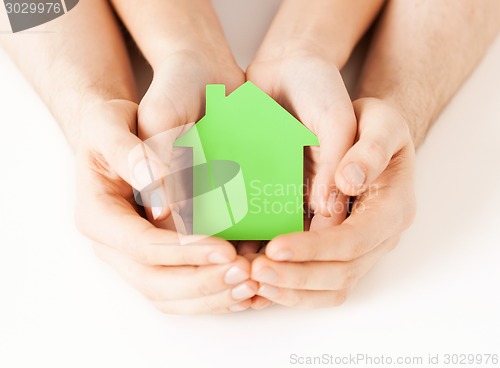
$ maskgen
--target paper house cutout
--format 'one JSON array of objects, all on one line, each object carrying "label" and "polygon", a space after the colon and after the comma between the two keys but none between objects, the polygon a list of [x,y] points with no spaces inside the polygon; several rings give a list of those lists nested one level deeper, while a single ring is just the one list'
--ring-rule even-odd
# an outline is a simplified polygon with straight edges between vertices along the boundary
[{"label": "paper house cutout", "polygon": [[319,145],[317,137],[278,103],[251,82],[246,82],[227,97],[224,85],[208,85],[206,91],[206,115],[186,133],[176,140],[175,147],[193,147],[193,207],[192,211],[193,233],[211,235],[230,240],[269,240],[281,234],[303,231],[303,168],[304,146]]}]

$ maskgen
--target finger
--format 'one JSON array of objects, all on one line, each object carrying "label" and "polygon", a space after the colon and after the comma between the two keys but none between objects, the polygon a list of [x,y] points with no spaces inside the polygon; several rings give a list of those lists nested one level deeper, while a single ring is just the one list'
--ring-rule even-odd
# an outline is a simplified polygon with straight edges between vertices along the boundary
[{"label": "finger", "polygon": [[239,255],[246,256],[244,255],[257,253],[261,247],[263,243],[262,241],[240,241],[237,246],[237,250]]},{"label": "finger", "polygon": [[[346,152],[353,144],[356,132],[356,121],[350,98],[347,92],[341,76],[337,69],[330,64],[322,61],[305,58],[292,63],[287,63],[280,71],[280,76],[272,75],[268,73],[257,75],[250,69],[249,78],[279,102],[293,114],[318,137],[320,147],[311,147],[307,149],[309,162],[305,166],[313,166],[309,174],[308,197],[309,205],[312,210],[325,216],[331,216],[328,206],[331,193],[335,191],[335,173],[338,164]],[[280,80],[278,93],[270,81]],[[311,71],[323,77],[311,79]]]},{"label": "finger", "polygon": [[335,177],[338,188],[347,195],[357,195],[366,189],[387,167],[392,157],[410,142],[408,126],[399,113],[387,107],[375,99],[361,99],[354,102],[354,106],[358,121],[358,141],[346,154],[339,165]]},{"label": "finger", "polygon": [[251,305],[250,307],[255,310],[262,310],[267,308],[273,305],[273,302],[261,296],[257,295],[251,298]]},{"label": "finger", "polygon": [[275,303],[290,307],[303,308],[316,308],[340,306],[342,304],[346,301],[348,292],[347,290],[325,291],[320,291],[300,290],[281,288],[265,284],[263,284],[258,289],[257,294]]},{"label": "finger", "polygon": [[261,283],[283,288],[307,290],[334,290],[351,289],[388,251],[393,249],[394,244],[398,242],[396,238],[392,238],[380,245],[370,252],[355,260],[347,262],[275,262],[266,257],[260,257],[254,260],[252,264],[252,279]]},{"label": "finger", "polygon": [[157,301],[196,298],[212,295],[227,289],[242,288],[240,284],[249,280],[250,272],[249,262],[240,256],[234,262],[225,265],[191,266],[165,267],[156,267],[146,266],[137,262],[129,257],[105,245],[94,243],[94,250],[97,256],[110,265],[128,282],[145,295],[150,300]]},{"label": "finger", "polygon": [[403,231],[412,223],[414,215],[414,197],[411,191],[411,183],[406,182],[412,179],[401,173],[395,176],[389,187],[373,188],[363,194],[362,198],[356,201],[351,214],[342,224],[321,229],[312,230],[307,232],[283,235],[276,238],[269,243],[266,250],[266,255],[270,258],[277,261],[349,261],[357,258],[367,253],[387,239]]},{"label": "finger", "polygon": [[92,185],[92,180],[97,180],[91,173],[85,172],[80,175],[78,186],[79,199],[76,214],[76,222],[80,231],[92,240],[105,244],[128,254],[138,262],[148,265],[190,265],[223,264],[232,262],[236,257],[236,251],[231,244],[221,239],[199,236],[185,236],[172,231],[156,228],[147,220],[139,216],[134,207],[127,201],[118,195],[91,191]]},{"label": "finger", "polygon": [[[325,229],[329,228],[333,226],[339,225],[346,219],[339,216],[327,217],[320,214],[317,214],[312,217],[309,228],[310,231]],[[335,202],[332,206],[334,212],[338,214],[347,212],[348,205],[348,201],[346,197],[342,195],[336,198]]]},{"label": "finger", "polygon": [[189,299],[169,300],[154,302],[152,303],[161,311],[170,314],[194,314],[217,313],[239,312],[248,309],[251,305],[251,298],[256,294],[258,285],[253,281],[247,281],[240,286],[235,295],[235,289],[223,291],[217,294],[198,298]]},{"label": "finger", "polygon": [[[337,70],[331,67],[325,71],[325,77],[320,80],[310,80],[306,83],[289,88],[301,92],[290,95],[290,102],[299,117],[317,136],[319,141],[319,147],[310,147],[310,153],[314,166],[314,174],[308,197],[310,206],[313,211],[327,217],[332,216],[343,216],[331,212],[332,197],[336,197],[335,173],[338,164],[349,148],[353,144],[356,132],[356,121],[351,102],[341,77]],[[314,111],[310,110],[314,105]]]}]

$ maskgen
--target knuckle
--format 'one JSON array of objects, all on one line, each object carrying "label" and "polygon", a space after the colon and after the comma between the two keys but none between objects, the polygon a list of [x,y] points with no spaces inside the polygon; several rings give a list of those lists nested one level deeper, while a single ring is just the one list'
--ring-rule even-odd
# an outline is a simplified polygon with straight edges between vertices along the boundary
[{"label": "knuckle", "polygon": [[386,149],[382,143],[376,140],[371,140],[367,142],[365,148],[366,152],[366,156],[371,162],[375,162],[379,166],[385,166],[389,162],[392,155],[389,154]]},{"label": "knuckle", "polygon": [[389,134],[392,134],[392,132],[397,132],[400,137],[402,137],[402,143],[411,140],[411,133],[409,125],[407,121],[402,117],[400,113],[395,111],[391,111],[393,118],[388,120],[389,125],[387,129],[390,129]]},{"label": "knuckle", "polygon": [[214,286],[210,281],[212,280],[209,280],[205,279],[198,284],[197,289],[198,294],[202,296],[209,296],[213,294],[214,292]]},{"label": "knuckle", "polygon": [[311,260],[317,260],[321,258],[320,249],[320,248],[325,242],[330,243],[329,239],[325,238],[321,235],[321,233],[315,231],[311,231],[310,234],[312,239],[311,240],[311,244],[307,249],[308,255],[308,259]]},{"label": "knuckle", "polygon": [[145,265],[155,265],[155,259],[158,257],[153,254],[159,245],[152,246],[146,242],[140,240],[143,239],[150,239],[149,234],[153,229],[147,229],[149,230],[142,231],[139,236],[136,236],[130,239],[123,237],[120,240],[121,245],[139,262]]},{"label": "knuckle", "polygon": [[286,302],[285,304],[289,306],[294,308],[299,307],[302,305],[302,299],[299,294],[300,293],[295,291],[291,290],[293,291],[288,292],[286,296],[287,301]]},{"label": "knuckle", "polygon": [[304,247],[302,243],[300,246],[288,245],[287,250],[291,250],[296,255],[297,261],[306,261],[325,260],[329,257],[324,253],[329,249],[328,246],[331,242],[329,235],[319,231],[308,231],[307,234],[307,242]]},{"label": "knuckle", "polygon": [[291,288],[298,289],[307,289],[307,288],[309,284],[309,277],[307,273],[302,271],[301,272],[297,272],[294,276],[294,281],[293,279],[294,284]]},{"label": "knuckle", "polygon": [[130,243],[128,247],[130,252],[134,257],[139,262],[146,265],[152,265],[150,257],[150,251],[146,248],[149,248],[143,244],[134,241]]},{"label": "knuckle", "polygon": [[343,256],[341,260],[344,261],[351,261],[356,259],[363,255],[365,251],[365,247],[366,241],[365,237],[359,230],[354,227],[350,228],[350,236],[348,241],[345,245],[345,251]]},{"label": "knuckle", "polygon": [[349,262],[342,265],[341,264],[340,276],[341,280],[340,285],[341,289],[347,289],[353,286],[356,282],[359,274],[358,269],[355,263],[353,262]]},{"label": "knuckle", "polygon": [[219,298],[215,297],[204,297],[206,298],[202,298],[202,303],[203,311],[209,313],[217,313],[223,309],[220,301]]}]

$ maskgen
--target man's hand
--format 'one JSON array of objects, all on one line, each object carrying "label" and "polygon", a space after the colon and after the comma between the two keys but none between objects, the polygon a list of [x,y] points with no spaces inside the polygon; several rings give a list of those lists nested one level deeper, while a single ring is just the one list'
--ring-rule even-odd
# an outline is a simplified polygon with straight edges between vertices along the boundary
[{"label": "man's hand", "polygon": [[[151,0],[146,3],[129,1],[113,0],[114,7],[133,36],[141,50],[153,68],[154,74],[153,80],[146,94],[140,103],[138,118],[138,135],[146,144],[167,165],[171,164],[172,146],[181,126],[197,122],[203,115],[205,108],[205,93],[207,84],[224,84],[228,94],[245,82],[244,74],[232,55],[210,1],[204,0],[181,1],[175,0]],[[160,203],[146,208],[147,217],[156,227],[164,227],[170,212],[164,198]],[[168,192],[167,188],[163,188],[163,192]]]},{"label": "man's hand", "polygon": [[[335,186],[335,172],[341,159],[354,142],[356,127],[356,122],[350,98],[339,73],[357,42],[376,16],[385,0],[375,0],[368,3],[361,0],[345,0],[339,1],[319,0],[315,2],[284,0],[255,58],[246,73],[247,79],[253,82],[285,107],[318,136],[321,147],[311,147],[306,150],[306,163],[307,213],[311,211],[329,218],[336,223],[340,222],[345,218],[346,208],[333,208],[338,193]],[[240,242],[238,250],[242,255],[258,251],[261,242]],[[357,180],[356,172],[351,173],[351,180]]]},{"label": "man's hand", "polygon": [[[145,295],[161,310],[168,313],[220,313],[247,309],[257,288],[256,282],[249,280],[250,266],[247,260],[238,256],[230,243],[219,239],[179,235],[174,231],[157,228],[138,214],[131,185],[138,187],[140,180],[134,176],[136,166],[142,167],[150,160],[157,162],[157,158],[134,133],[137,117],[137,104],[128,101],[116,100],[98,105],[87,112],[82,122],[82,136],[77,152],[78,198],[76,218],[79,229],[88,237],[93,240],[96,253],[120,273],[124,278]],[[155,175],[160,174],[162,167],[156,166]]]},{"label": "man's hand", "polygon": [[[351,214],[342,224],[336,226],[335,220],[318,214],[314,216],[308,232],[284,235],[276,238],[267,245],[265,252],[253,260],[251,277],[260,283],[258,295],[276,303],[288,306],[309,307],[323,307],[339,305],[344,302],[350,290],[385,254],[395,247],[402,232],[412,223],[415,213],[415,202],[413,186],[415,153],[407,123],[396,110],[380,100],[367,98],[353,102],[358,122],[358,140],[341,161],[336,174],[338,187],[346,194],[352,194],[352,187],[342,175],[346,166],[357,165],[365,175],[363,186],[364,191],[354,202]],[[264,304],[261,298],[255,298],[260,305]]]}]

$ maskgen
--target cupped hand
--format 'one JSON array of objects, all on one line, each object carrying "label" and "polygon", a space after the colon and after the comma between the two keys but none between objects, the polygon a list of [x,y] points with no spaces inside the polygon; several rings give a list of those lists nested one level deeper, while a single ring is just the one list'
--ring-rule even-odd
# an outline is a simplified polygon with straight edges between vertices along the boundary
[{"label": "cupped hand", "polygon": [[[414,178],[415,151],[407,124],[399,112],[381,100],[366,98],[353,102],[358,122],[357,141],[342,159],[335,173],[337,187],[347,195],[358,194],[349,217],[338,226],[334,218],[316,214],[311,221],[310,231],[279,236],[267,244],[264,255],[260,255],[253,259],[251,278],[259,283],[258,298],[253,298],[259,306],[272,302],[295,307],[322,307],[335,306],[344,302],[349,292],[364,275],[388,252],[396,246],[403,231],[412,223],[415,213]],[[360,174],[359,185],[354,186],[344,175],[346,168],[353,165]]]},{"label": "cupped hand", "polygon": [[356,121],[351,101],[339,71],[333,62],[318,54],[310,52],[301,52],[290,55],[267,57],[261,53],[248,69],[246,77],[267,93],[294,115],[308,128],[317,135],[320,147],[309,147],[305,149],[306,189],[306,211],[316,212],[339,222],[345,218],[345,209],[339,211],[332,207],[337,194],[334,175],[338,165],[345,154],[354,142],[356,130]]},{"label": "cupped hand", "polygon": [[[226,84],[226,90],[229,94],[244,82],[244,73],[237,65],[232,56],[223,50],[216,51],[204,50],[200,46],[196,52],[193,44],[193,50],[185,50],[172,53],[156,67],[151,85],[139,106],[138,123],[138,135],[165,165],[169,165],[176,153],[171,150],[175,140],[189,125],[198,121],[205,112],[205,94],[207,84]],[[146,206],[147,218],[158,227],[164,227],[170,214],[167,200],[164,195],[160,205],[152,203],[152,208]],[[145,171],[144,176],[146,182],[159,180],[162,176]],[[164,188],[163,192],[167,192],[171,189]]]},{"label": "cupped hand", "polygon": [[[353,144],[356,132],[356,121],[351,101],[339,71],[334,62],[316,52],[299,49],[294,51],[281,52],[261,50],[254,61],[247,70],[246,77],[272,97],[290,112],[318,137],[320,147],[305,147],[305,215],[306,229],[308,225],[310,213],[320,214],[333,224],[341,223],[345,218],[347,208],[344,197],[337,189],[335,183],[335,174],[338,165],[347,151]],[[250,255],[258,252],[262,242],[246,241],[238,243],[238,253],[244,255]],[[270,301],[260,296],[253,297],[252,308],[262,309],[270,305]],[[343,206],[335,205],[343,202]]]},{"label": "cupped hand", "polygon": [[[77,151],[77,198],[76,221],[81,232],[93,241],[95,252],[122,275],[129,282],[147,297],[161,310],[168,313],[220,313],[247,309],[257,288],[256,282],[249,280],[250,266],[248,260],[238,256],[230,243],[220,239],[182,235],[170,230],[157,228],[139,214],[140,210],[135,201],[132,187],[142,189],[142,178],[137,178],[135,168],[149,166],[149,160],[160,162],[156,154],[135,135],[138,105],[128,101],[116,100],[99,104],[85,113],[82,122],[82,134]],[[157,165],[154,175],[162,175],[163,166]]]}]

